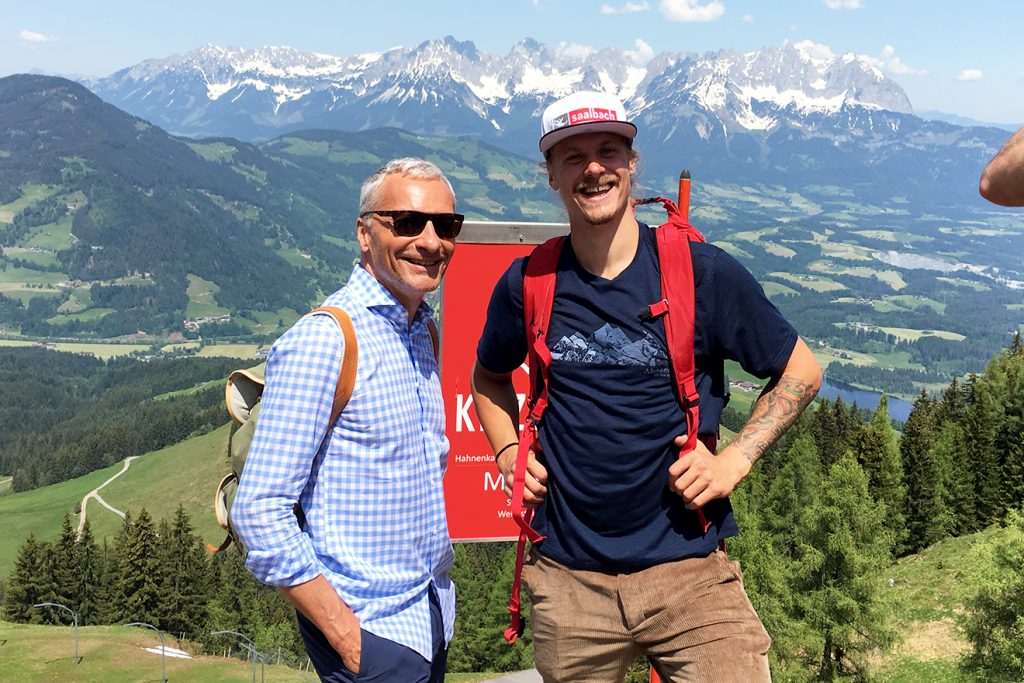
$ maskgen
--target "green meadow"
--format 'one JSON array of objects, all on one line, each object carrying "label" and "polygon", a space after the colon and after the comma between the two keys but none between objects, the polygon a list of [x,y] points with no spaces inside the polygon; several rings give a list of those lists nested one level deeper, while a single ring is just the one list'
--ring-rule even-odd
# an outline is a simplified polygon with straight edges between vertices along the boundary
[{"label": "green meadow", "polygon": [[[124,344],[75,342],[56,342],[47,344],[47,348],[72,353],[88,353],[104,360],[118,356],[128,355],[135,353],[144,352],[149,349],[150,345],[128,343]],[[0,346],[34,346],[37,342],[26,340],[18,340],[0,339]]]},{"label": "green meadow", "polygon": [[781,279],[805,289],[822,292],[847,290],[846,286],[828,278],[806,274],[798,274],[783,272],[773,272],[768,274],[769,277]]}]

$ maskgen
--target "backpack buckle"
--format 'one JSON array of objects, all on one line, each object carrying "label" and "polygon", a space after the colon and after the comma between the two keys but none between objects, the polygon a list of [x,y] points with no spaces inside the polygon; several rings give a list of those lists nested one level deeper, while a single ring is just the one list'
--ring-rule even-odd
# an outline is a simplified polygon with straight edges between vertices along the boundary
[{"label": "backpack buckle", "polygon": [[646,322],[651,322],[668,313],[668,303],[667,299],[663,299],[655,303],[651,304],[640,311],[638,315],[641,321]]}]

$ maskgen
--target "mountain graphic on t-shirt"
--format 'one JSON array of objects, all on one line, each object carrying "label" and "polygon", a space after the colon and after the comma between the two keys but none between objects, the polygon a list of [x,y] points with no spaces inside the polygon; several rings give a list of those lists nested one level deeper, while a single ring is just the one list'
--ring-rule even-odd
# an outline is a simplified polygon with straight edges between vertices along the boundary
[{"label": "mountain graphic on t-shirt", "polygon": [[668,359],[666,353],[658,342],[649,332],[645,331],[643,337],[633,342],[622,330],[607,323],[588,337],[579,332],[561,338],[551,349],[552,359],[567,362],[638,366],[650,368],[667,368]]}]

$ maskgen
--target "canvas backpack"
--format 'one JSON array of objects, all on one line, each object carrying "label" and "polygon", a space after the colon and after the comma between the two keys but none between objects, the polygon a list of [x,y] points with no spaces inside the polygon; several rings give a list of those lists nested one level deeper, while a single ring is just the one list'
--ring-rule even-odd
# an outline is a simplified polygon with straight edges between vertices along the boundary
[{"label": "canvas backpack", "polygon": [[[224,540],[218,547],[208,543],[208,551],[219,552],[234,543],[237,549],[244,554],[244,549],[231,523],[230,516],[231,504],[244,468],[247,454],[256,428],[264,385],[265,363],[252,368],[235,370],[228,377],[225,396],[228,411],[234,422],[228,443],[228,457],[231,462],[231,470],[220,482],[215,493],[214,508],[218,523],[227,532]],[[334,395],[329,425],[334,425],[353,393],[358,363],[358,346],[352,321],[346,312],[339,307],[323,306],[312,310],[305,315],[329,315],[338,326],[344,338],[344,352]],[[439,341],[436,325],[431,320],[428,326],[436,360],[438,355]],[[300,525],[304,525],[304,514],[296,501],[295,513]]]},{"label": "canvas backpack", "polygon": [[[523,301],[530,383],[528,411],[520,436],[514,473],[511,505],[513,519],[520,528],[512,590],[508,607],[511,614],[511,625],[503,635],[511,645],[522,633],[526,625],[521,615],[520,596],[521,579],[526,540],[536,544],[544,538],[532,528],[533,510],[527,510],[522,506],[529,449],[539,452],[539,424],[547,405],[548,373],[552,358],[546,340],[555,291],[557,266],[565,239],[563,235],[547,241],[532,252],[527,263],[523,286]],[[664,316],[667,348],[678,398],[685,414],[687,441],[680,453],[687,453],[695,447],[699,422],[699,397],[695,383],[694,340],[694,285],[689,243],[693,241],[704,242],[704,237],[694,228],[671,200],[659,197],[639,201],[635,204],[662,203],[668,213],[668,221],[656,229],[662,298],[646,307],[641,316],[649,321]],[[705,532],[711,526],[699,508],[696,513]],[[715,450],[715,440],[712,436],[704,441],[711,452]]]},{"label": "canvas backpack", "polygon": [[[227,533],[223,541],[218,547],[208,543],[208,550],[219,553],[233,543],[244,554],[244,549],[231,523],[230,514],[231,504],[243,471],[247,455],[257,424],[264,384],[265,362],[255,367],[235,370],[229,374],[225,391],[226,406],[233,423],[228,441],[228,455],[232,470],[224,476],[217,487],[214,500],[214,508],[218,523]],[[336,322],[344,338],[344,350],[341,367],[334,397],[329,425],[333,425],[350,398],[354,387],[358,358],[358,349],[353,324],[347,313],[341,308],[324,306],[312,310],[305,315],[328,315]],[[296,515],[301,518],[301,510],[296,502]]]}]

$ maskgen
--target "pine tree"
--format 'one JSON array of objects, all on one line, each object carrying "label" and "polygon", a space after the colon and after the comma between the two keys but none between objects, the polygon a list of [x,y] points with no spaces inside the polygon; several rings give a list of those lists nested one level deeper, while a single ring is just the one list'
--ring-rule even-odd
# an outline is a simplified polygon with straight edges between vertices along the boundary
[{"label": "pine tree", "polygon": [[894,548],[900,551],[907,536],[905,514],[906,491],[904,481],[904,474],[898,446],[887,408],[887,397],[883,394],[870,423],[860,423],[852,429],[850,439],[852,450],[868,476],[870,494],[877,503],[884,505],[889,522],[888,526],[894,540]]},{"label": "pine tree", "polygon": [[887,534],[884,510],[875,504],[868,491],[867,476],[852,457],[846,457],[833,465],[823,485],[821,499],[806,511],[796,532],[800,542],[800,557],[794,568],[793,586],[800,605],[802,618],[818,633],[820,658],[817,675],[825,681],[848,672],[863,676],[865,655],[891,643],[895,635],[889,624],[891,610],[879,580],[882,572],[891,564],[891,536]]},{"label": "pine tree", "polygon": [[161,568],[157,556],[157,540],[152,521],[146,509],[142,507],[138,517],[133,523],[126,514],[124,541],[120,559],[116,590],[119,609],[118,618],[122,621],[136,621],[154,624],[158,619],[158,588],[161,578]]},{"label": "pine tree", "polygon": [[77,550],[79,574],[79,597],[78,602],[79,620],[81,624],[97,624],[104,623],[101,619],[101,606],[109,599],[109,595],[104,595],[105,558],[92,533],[88,519],[83,526],[81,535],[77,539]]},{"label": "pine tree", "polygon": [[183,507],[179,505],[172,525],[161,524],[160,540],[163,578],[160,585],[159,618],[161,628],[174,634],[198,634],[204,632],[208,626],[209,614],[210,585],[209,566],[206,561],[205,551],[199,539],[193,532],[190,520]]},{"label": "pine tree", "polygon": [[1000,422],[999,407],[985,382],[972,374],[968,384],[970,400],[965,417],[966,442],[963,447],[967,457],[966,465],[974,471],[976,508],[977,514],[975,528],[979,529],[1001,519],[1002,482],[996,443],[997,434]]},{"label": "pine tree", "polygon": [[496,553],[499,544],[455,544],[455,561],[450,575],[458,587],[459,609],[456,610],[455,637],[451,644],[448,655],[448,666],[450,671],[482,671],[477,643],[480,626],[480,615],[486,612],[488,593],[486,586],[499,567],[500,553]]},{"label": "pine tree", "polygon": [[133,525],[131,511],[126,511],[122,519],[122,525],[109,547],[104,544],[107,555],[107,573],[104,586],[108,592],[109,600],[104,616],[103,623],[117,623],[124,621],[123,616],[126,610],[120,587],[121,568],[124,556],[124,549],[126,548]]},{"label": "pine tree", "polygon": [[774,539],[777,551],[790,561],[795,557],[798,540],[794,533],[801,515],[816,501],[820,493],[822,477],[822,467],[814,440],[807,434],[798,438],[786,454],[785,464],[768,490],[760,519],[765,531]]},{"label": "pine tree", "polygon": [[1014,334],[1006,354],[1009,357],[1020,356],[1024,356],[1024,342],[1022,342],[1022,332],[1018,329]]},{"label": "pine tree", "polygon": [[969,388],[958,381],[958,377],[954,376],[944,393],[937,407],[935,418],[937,423],[941,424],[950,421],[960,421],[965,417],[969,396]]},{"label": "pine tree", "polygon": [[996,436],[996,447],[999,455],[1001,474],[1001,487],[1000,506],[1002,510],[1015,509],[1024,499],[1024,351],[1021,347],[1020,331],[1014,335],[1014,341],[1004,354],[993,361],[993,365],[998,364],[1001,370],[1001,383],[996,389],[998,401],[1001,405],[1002,420]]},{"label": "pine tree", "polygon": [[44,611],[32,607],[36,604],[56,601],[55,587],[52,575],[53,569],[51,558],[52,548],[51,543],[38,541],[31,532],[19,550],[14,569],[7,586],[6,618],[16,622],[29,623],[55,623],[50,620],[49,610]]},{"label": "pine tree", "polygon": [[111,544],[105,538],[98,549],[98,578],[95,596],[95,608],[89,623],[102,624],[111,624],[118,623],[120,612],[120,602],[117,590],[117,584],[121,556],[119,551],[121,536],[120,531]]},{"label": "pine tree", "polygon": [[959,422],[948,421],[942,424],[932,452],[938,475],[938,485],[937,489],[940,503],[939,527],[943,536],[958,536],[976,531],[978,527],[977,501],[975,493],[975,470],[969,465],[965,444],[968,439],[965,426]]},{"label": "pine tree", "polygon": [[[790,585],[792,560],[779,550],[791,546],[794,527],[784,528],[766,505],[761,505],[761,514],[754,513],[757,506],[752,502],[757,487],[746,486],[751,478],[749,474],[730,497],[737,521],[743,531],[741,535],[729,540],[729,557],[741,562],[745,589],[759,617],[773,639],[769,655],[772,673],[776,680],[788,680],[792,671],[803,669],[801,653],[807,651],[809,634],[805,625],[796,618],[796,598]],[[818,466],[813,437],[806,433],[790,445],[785,457],[779,458],[786,462],[769,488],[776,493],[775,504],[784,504],[783,500],[795,501],[801,499],[804,480],[797,475],[809,468],[793,463],[797,453],[813,453],[813,468]],[[782,529],[782,538],[768,530],[769,522],[777,529]],[[814,470],[820,485],[820,473]],[[808,500],[794,505],[811,504]],[[759,469],[755,466],[752,475]]]},{"label": "pine tree", "polygon": [[255,610],[257,583],[245,568],[241,556],[235,552],[221,552],[211,557],[211,566],[213,570],[213,582],[214,598],[211,605],[211,622],[210,630],[235,630],[244,632],[251,615]]},{"label": "pine tree", "polygon": [[79,566],[79,556],[76,530],[72,526],[70,515],[65,515],[62,521],[61,533],[54,546],[53,561],[53,572],[56,590],[56,602],[64,605],[76,612],[80,612],[81,577]]},{"label": "pine tree", "polygon": [[943,537],[941,501],[939,491],[939,474],[933,451],[937,428],[934,419],[934,405],[923,389],[914,403],[905,425],[900,442],[900,454],[904,469],[907,492],[906,500],[907,552],[913,553],[931,545]]},{"label": "pine tree", "polygon": [[837,398],[834,403],[824,400],[815,412],[812,427],[816,445],[823,466],[826,470],[845,454],[851,419],[841,398]]}]

